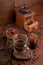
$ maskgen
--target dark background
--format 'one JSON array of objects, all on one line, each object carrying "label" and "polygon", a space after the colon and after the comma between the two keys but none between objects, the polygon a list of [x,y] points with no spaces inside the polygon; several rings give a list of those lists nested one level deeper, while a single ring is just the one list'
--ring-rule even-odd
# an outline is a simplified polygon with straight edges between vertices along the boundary
[{"label": "dark background", "polygon": [[[0,0],[0,25],[2,25],[12,21],[11,17],[12,19],[12,14],[14,3],[19,4],[17,5],[21,5],[25,3],[29,6],[27,7],[31,7],[29,8],[31,9],[37,13],[38,15],[43,12],[43,0]],[[41,8],[41,13],[40,11]]]}]

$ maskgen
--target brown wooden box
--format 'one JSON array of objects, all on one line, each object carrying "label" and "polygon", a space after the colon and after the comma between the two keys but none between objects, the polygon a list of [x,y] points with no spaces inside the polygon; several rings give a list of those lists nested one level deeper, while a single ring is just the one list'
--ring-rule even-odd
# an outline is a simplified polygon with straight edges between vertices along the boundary
[{"label": "brown wooden box", "polygon": [[16,24],[19,26],[24,27],[24,23],[30,20],[34,19],[34,15],[36,15],[32,12],[31,14],[21,14],[21,13],[17,11],[16,14]]}]

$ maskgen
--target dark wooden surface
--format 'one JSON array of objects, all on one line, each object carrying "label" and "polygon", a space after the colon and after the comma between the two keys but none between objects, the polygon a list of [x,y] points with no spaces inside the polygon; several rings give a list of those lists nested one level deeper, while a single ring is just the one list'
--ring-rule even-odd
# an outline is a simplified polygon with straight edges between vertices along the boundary
[{"label": "dark wooden surface", "polygon": [[[34,5],[32,9],[31,7],[31,9],[36,11],[35,21],[36,20],[40,21],[39,22],[40,31],[39,35],[40,35],[39,48],[40,53],[38,54],[40,54],[40,58],[32,64],[35,65],[43,65],[43,8],[40,9],[40,7],[37,11],[33,8],[35,8]],[[9,23],[11,24],[5,24],[7,25],[0,26],[0,32],[6,33],[5,32],[6,30],[11,27],[18,28],[19,32],[21,32],[27,34],[28,34],[25,30],[19,27],[13,23]],[[0,57],[1,57],[0,60],[3,64],[5,62],[7,62],[11,59],[8,53],[8,55],[5,54],[7,56],[5,57],[6,56],[2,56],[4,55],[3,53],[6,53],[6,51],[3,52],[2,50],[2,53],[3,55],[1,56],[1,51],[0,53]],[[29,64],[26,63],[26,61],[25,61],[25,65],[33,65],[28,62]],[[3,57],[4,57],[4,61],[3,63]],[[18,63],[16,61],[14,63]],[[2,65],[1,62],[0,65]],[[5,65],[6,65],[6,63],[4,64]],[[39,12],[38,13],[38,11],[39,11]],[[6,61],[6,59],[7,59],[7,60]],[[7,64],[7,65],[8,65],[9,64]],[[15,65],[16,65],[17,64],[15,64]]]},{"label": "dark wooden surface", "polygon": [[[43,65],[43,3],[42,2],[37,2],[36,4],[33,4],[30,6],[31,10],[32,10],[36,12],[35,20],[38,20],[39,21],[40,33],[39,33],[40,40],[39,40],[39,50],[40,52],[38,54],[40,54],[40,58],[32,64],[27,64],[25,60],[25,65]],[[0,32],[2,32],[5,33],[6,29],[10,28],[10,27],[18,28],[19,32],[25,33],[25,34],[28,34],[25,30],[17,26],[17,25],[14,24],[14,23],[7,24],[2,26],[0,26]],[[6,63],[4,63],[4,62],[10,61],[11,59],[10,56],[9,56],[10,54],[9,53],[6,55],[6,52],[8,52],[8,50],[7,51],[6,50],[4,52],[2,51],[2,55],[0,51],[0,57],[2,57],[0,58],[0,62],[3,62],[4,65],[6,65]],[[3,65],[0,63],[0,65]],[[17,64],[14,64],[14,65],[17,65]],[[16,61],[14,63],[16,63]],[[5,57],[5,56],[7,56]],[[8,59],[6,60],[6,59]],[[3,61],[3,60],[5,60]],[[4,53],[5,53],[5,54]],[[4,58],[4,59],[3,58]],[[29,62],[28,62],[29,63]],[[8,64],[7,64],[8,65]]]},{"label": "dark wooden surface", "polygon": [[[40,58],[36,61],[34,63],[32,62],[32,63],[30,63],[31,61],[25,61],[24,65],[32,65],[33,64],[33,65],[43,65],[43,26],[42,26],[43,25],[42,16],[36,16],[36,19],[38,19],[40,25],[40,29],[39,29],[40,30],[38,34],[39,34],[39,43],[38,44],[39,44],[39,48],[37,52],[38,52],[37,56],[40,55]],[[28,34],[26,31],[13,23],[7,24],[3,26],[0,26],[0,32],[2,32],[5,33],[5,31],[9,28],[12,27],[12,28],[17,28],[19,30],[20,33]],[[2,52],[0,52],[0,61],[2,61],[3,64],[6,65],[6,63],[5,62],[8,62],[10,60],[11,61],[11,57],[10,57],[10,54],[7,53],[8,52],[8,50],[7,51],[5,51],[4,52],[2,51]],[[17,65],[20,65],[18,64],[19,62],[22,62],[15,59],[13,60],[12,61],[14,61],[14,65],[16,65],[17,62]],[[3,62],[3,58],[4,58],[4,62]],[[9,55],[6,55],[6,53]],[[21,65],[23,64],[21,63]],[[6,55],[6,58],[5,55]],[[3,53],[1,54],[1,53]],[[27,62],[29,62],[27,63]],[[40,23],[41,23],[41,24]],[[18,62],[17,61],[18,61]],[[23,62],[23,61],[22,61]],[[5,63],[5,64],[4,63]]]}]

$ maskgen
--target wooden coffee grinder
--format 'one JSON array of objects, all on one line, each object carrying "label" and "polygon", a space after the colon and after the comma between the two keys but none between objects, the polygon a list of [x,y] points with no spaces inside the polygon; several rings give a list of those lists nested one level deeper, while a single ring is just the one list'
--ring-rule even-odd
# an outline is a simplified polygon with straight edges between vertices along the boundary
[{"label": "wooden coffee grinder", "polygon": [[[33,30],[33,28],[37,29],[38,28],[38,24],[36,24],[37,22],[34,21],[34,15],[36,14],[30,10],[29,9],[25,4],[22,7],[19,7],[16,12],[16,24],[19,26],[24,28],[26,31],[31,32]],[[28,28],[27,27],[26,23],[29,23]],[[31,20],[33,23],[31,23]],[[36,25],[36,28],[35,28]],[[31,24],[30,23],[31,23]],[[34,24],[35,24],[35,25]],[[32,26],[32,27],[31,27]],[[29,28],[29,29],[28,29]]]}]

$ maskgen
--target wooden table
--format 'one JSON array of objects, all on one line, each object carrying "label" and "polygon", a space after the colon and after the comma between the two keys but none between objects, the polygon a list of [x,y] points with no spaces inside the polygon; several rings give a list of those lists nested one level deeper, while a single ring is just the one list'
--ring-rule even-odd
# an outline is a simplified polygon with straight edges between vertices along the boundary
[{"label": "wooden table", "polygon": [[[35,61],[34,62],[30,60],[24,61],[22,60],[22,62],[20,60],[14,59],[13,58],[10,58],[8,57],[10,59],[12,59],[10,61],[13,62],[13,65],[43,65],[43,27],[40,27],[40,32],[39,35],[40,35],[40,38],[39,38],[39,48],[38,49],[39,50],[39,53],[38,53],[40,56],[38,60]],[[20,28],[20,27],[12,23],[12,24],[8,24],[3,26],[0,26],[0,31],[2,31],[3,33],[5,33],[6,29],[10,28],[11,26],[12,28],[18,28],[19,32],[24,33],[24,34],[28,34],[28,32],[27,32],[24,29]],[[20,64],[20,63],[22,63]],[[40,20],[39,20],[40,21]],[[43,23],[42,23],[43,24]],[[41,34],[41,35],[40,34]],[[1,54],[0,55],[1,55]],[[2,59],[3,60],[3,59]]]}]

